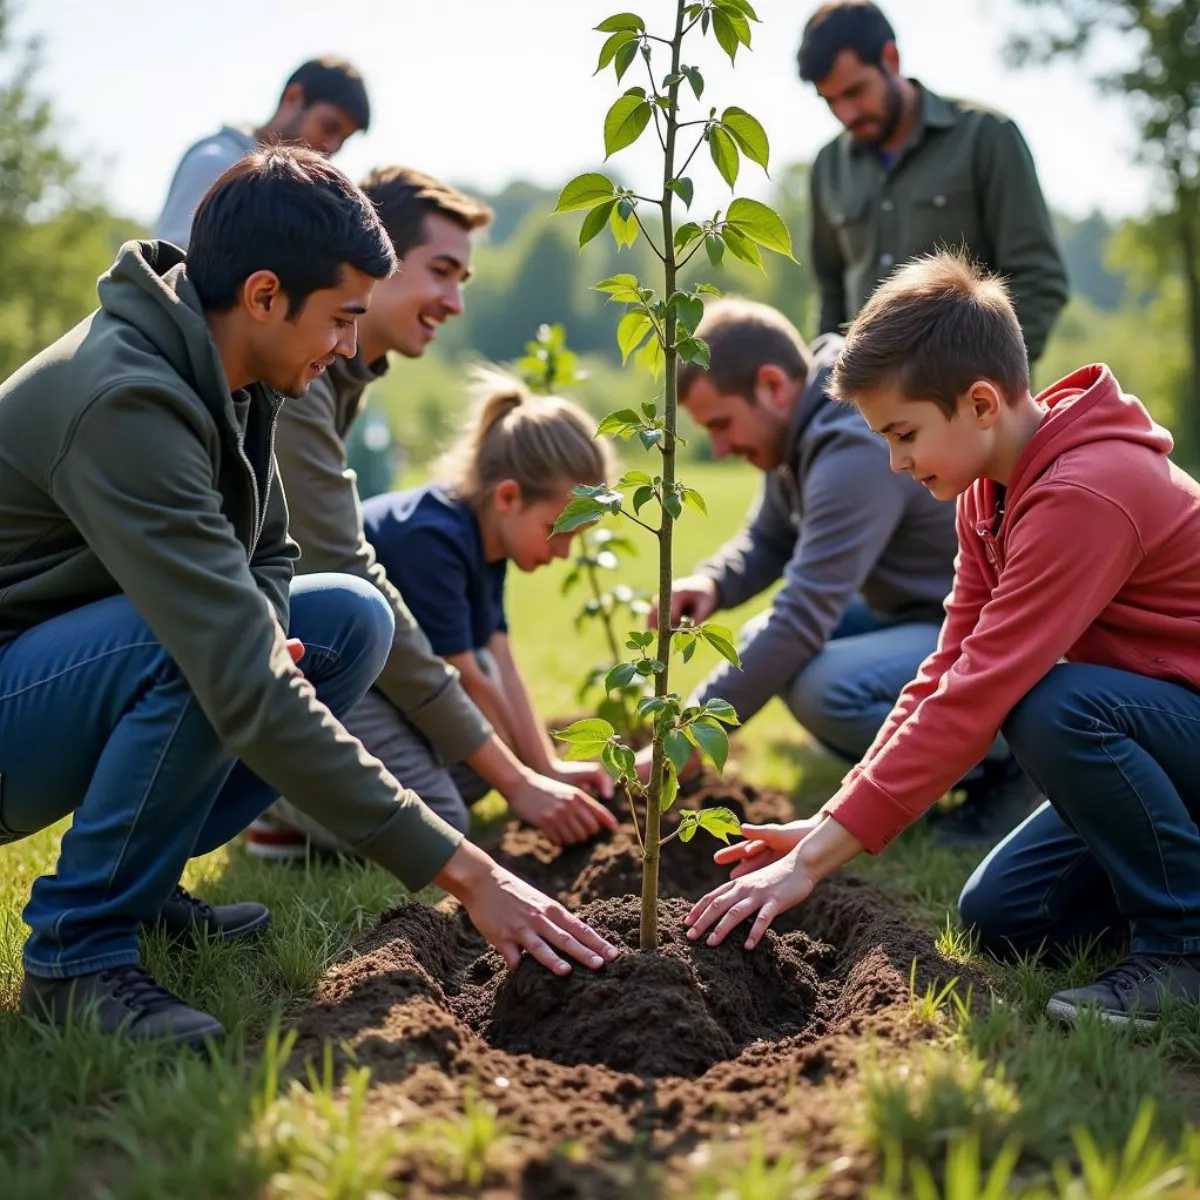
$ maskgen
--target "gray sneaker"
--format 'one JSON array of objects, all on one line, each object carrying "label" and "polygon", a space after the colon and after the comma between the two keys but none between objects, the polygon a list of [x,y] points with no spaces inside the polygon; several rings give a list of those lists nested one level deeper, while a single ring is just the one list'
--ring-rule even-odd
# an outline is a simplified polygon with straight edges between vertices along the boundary
[{"label": "gray sneaker", "polygon": [[241,939],[261,932],[269,926],[271,918],[270,910],[262,904],[250,901],[227,905],[214,906],[193,896],[181,886],[177,886],[161,911],[156,926],[173,943],[191,942],[209,936],[225,941]]},{"label": "gray sneaker", "polygon": [[1075,1022],[1083,1010],[1096,1009],[1103,1020],[1121,1024],[1131,1023],[1141,1028],[1153,1028],[1161,1015],[1165,998],[1177,1003],[1200,1004],[1200,964],[1194,958],[1148,954],[1133,954],[1105,972],[1091,985],[1059,992],[1049,1000],[1046,1011],[1049,1016],[1067,1022]]},{"label": "gray sneaker", "polygon": [[34,1019],[60,1027],[93,1014],[101,1031],[111,1033],[123,1028],[131,1038],[164,1040],[199,1047],[209,1039],[220,1039],[226,1032],[216,1017],[190,1007],[137,965],[127,965],[66,979],[56,979],[25,975],[20,998],[20,1012]]}]

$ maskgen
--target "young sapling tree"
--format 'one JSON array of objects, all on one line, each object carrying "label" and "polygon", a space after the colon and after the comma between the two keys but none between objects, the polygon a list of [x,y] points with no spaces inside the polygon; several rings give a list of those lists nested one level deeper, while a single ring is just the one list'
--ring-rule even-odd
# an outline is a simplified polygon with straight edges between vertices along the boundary
[{"label": "young sapling tree", "polygon": [[[683,58],[685,39],[712,36],[732,61],[751,44],[751,24],[759,21],[749,0],[676,0],[673,30],[668,37],[650,33],[642,16],[632,12],[614,14],[595,28],[605,35],[597,71],[612,67],[619,82],[640,61],[646,82],[629,88],[612,104],[603,123],[606,158],[626,148],[652,128],[661,150],[662,177],[655,196],[633,190],[596,171],[577,176],[563,188],[555,211],[586,211],[579,237],[581,247],[608,228],[620,248],[645,237],[662,269],[653,285],[632,274],[616,274],[594,286],[627,309],[616,329],[623,362],[633,358],[663,382],[660,399],[607,415],[597,431],[639,444],[659,459],[652,470],[628,470],[613,487],[578,487],[556,525],[559,531],[579,530],[606,516],[620,517],[646,530],[658,543],[657,630],[631,632],[624,643],[633,656],[613,668],[604,680],[609,690],[623,688],[637,676],[654,679],[654,694],[639,701],[638,714],[652,725],[652,749],[648,785],[640,781],[635,753],[602,716],[578,722],[558,733],[570,758],[600,757],[612,775],[627,786],[643,860],[640,948],[656,951],[658,875],[661,845],[675,837],[686,842],[702,827],[724,841],[741,827],[733,813],[720,807],[683,812],[677,830],[663,839],[660,816],[676,801],[679,774],[697,753],[721,772],[728,756],[728,728],[738,723],[733,707],[719,698],[688,706],[669,686],[673,649],[688,660],[702,642],[738,666],[738,655],[729,630],[713,623],[671,625],[672,529],[687,506],[706,516],[704,498],[676,478],[677,416],[676,365],[681,361],[708,366],[708,346],[694,335],[713,287],[684,285],[679,272],[702,249],[715,267],[726,253],[762,268],[760,247],[792,257],[790,237],[782,219],[765,204],[740,196],[707,219],[676,222],[675,201],[691,210],[695,191],[689,168],[703,146],[729,189],[735,188],[743,156],[767,169],[770,145],[760,122],[739,107],[708,108],[706,115],[682,120],[685,90],[699,102],[706,86],[699,68]],[[639,820],[636,801],[644,805],[644,820]],[[693,145],[682,154],[681,139]]]}]

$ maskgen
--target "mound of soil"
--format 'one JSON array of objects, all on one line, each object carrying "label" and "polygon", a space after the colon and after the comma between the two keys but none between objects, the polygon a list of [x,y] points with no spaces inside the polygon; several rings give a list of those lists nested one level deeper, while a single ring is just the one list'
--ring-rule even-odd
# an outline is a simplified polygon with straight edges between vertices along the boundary
[{"label": "mound of soil", "polygon": [[781,937],[770,934],[753,955],[730,942],[714,949],[688,941],[682,929],[688,902],[668,899],[660,904],[660,946],[657,955],[637,952],[641,906],[636,896],[592,902],[577,914],[625,952],[601,972],[580,970],[560,979],[528,960],[513,974],[493,972],[486,987],[465,989],[470,1001],[452,1005],[491,1045],[515,1053],[528,1053],[566,1065],[595,1064],[648,1077],[679,1076],[694,1077],[759,1040],[777,1041],[803,1031],[814,1013],[821,989],[816,967],[831,961],[832,951],[798,932]]},{"label": "mound of soil", "polygon": [[[511,975],[450,900],[435,908],[412,904],[386,914],[353,958],[333,969],[299,1026],[294,1069],[333,1042],[338,1070],[365,1064],[372,1073],[363,1120],[367,1127],[420,1130],[426,1122],[462,1121],[468,1103],[493,1109],[501,1132],[486,1153],[488,1173],[481,1189],[468,1188],[451,1163],[421,1150],[439,1140],[419,1135],[403,1142],[395,1177],[410,1198],[474,1195],[542,1200],[609,1200],[665,1197],[716,1144],[742,1145],[750,1130],[768,1157],[786,1151],[831,1168],[822,1195],[863,1196],[872,1175],[871,1159],[854,1138],[861,1106],[860,1069],[866,1055],[885,1063],[929,1032],[910,1012],[909,969],[916,958],[918,988],[965,972],[939,955],[931,934],[913,926],[897,906],[865,883],[844,875],[823,882],[805,904],[777,919],[768,938],[748,954],[735,934],[723,947],[694,946],[682,936],[682,919],[689,902],[725,878],[710,860],[716,843],[701,833],[688,846],[672,841],[662,856],[660,956],[629,952],[596,974],[579,968],[564,981],[527,962]],[[636,946],[640,866],[630,824],[602,843],[559,851],[530,830],[504,829],[497,851],[511,869],[568,904],[613,940]],[[708,782],[681,804],[724,805],[757,822],[789,819],[787,797]]]}]

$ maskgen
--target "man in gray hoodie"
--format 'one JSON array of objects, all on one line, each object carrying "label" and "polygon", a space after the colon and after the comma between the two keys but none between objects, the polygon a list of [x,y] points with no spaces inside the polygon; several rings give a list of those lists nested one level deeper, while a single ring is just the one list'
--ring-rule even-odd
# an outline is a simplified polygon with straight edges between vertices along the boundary
[{"label": "man in gray hoodie", "polygon": [[[717,458],[735,453],[765,473],[764,485],[743,529],[672,589],[672,623],[686,615],[699,624],[720,608],[734,608],[783,579],[769,609],[742,633],[741,671],[723,663],[700,685],[698,703],[718,697],[731,703],[744,724],[778,694],[806,730],[830,750],[853,763],[866,751],[897,698],[937,642],[957,546],[953,514],[912,477],[891,472],[886,448],[853,408],[836,404],[825,389],[843,339],[824,335],[810,349],[783,314],[764,304],[731,298],[710,303],[696,335],[710,345],[710,368],[685,363],[678,374],[679,401],[708,432]],[[1008,831],[1029,804],[1031,791],[1002,745],[964,784],[966,802],[937,821],[945,841],[991,843]]]}]

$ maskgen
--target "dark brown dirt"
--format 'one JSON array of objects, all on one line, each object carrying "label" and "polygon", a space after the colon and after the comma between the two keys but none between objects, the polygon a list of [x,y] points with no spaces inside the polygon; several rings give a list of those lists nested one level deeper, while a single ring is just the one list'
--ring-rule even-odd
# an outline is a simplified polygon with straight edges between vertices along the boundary
[{"label": "dark brown dirt", "polygon": [[[715,843],[702,834],[686,846],[674,841],[664,850],[660,916],[662,954],[653,958],[631,951],[596,975],[581,969],[561,981],[527,962],[511,976],[450,901],[434,909],[413,904],[385,915],[355,957],[332,971],[300,1027],[295,1062],[318,1054],[327,1038],[340,1046],[339,1062],[367,1065],[373,1075],[365,1120],[402,1129],[461,1116],[468,1096],[495,1109],[504,1135],[490,1150],[483,1196],[562,1200],[668,1196],[710,1142],[739,1142],[751,1129],[769,1156],[787,1148],[810,1165],[833,1165],[822,1195],[861,1196],[873,1170],[857,1140],[861,1060],[869,1045],[875,1058],[894,1056],[928,1033],[910,1012],[908,974],[915,957],[919,986],[962,973],[878,891],[848,876],[825,881],[804,905],[781,918],[756,952],[745,953],[735,937],[718,950],[692,945],[681,935],[686,903],[725,878],[710,860]],[[636,944],[637,902],[627,897],[641,878],[628,827],[600,845],[557,852],[534,833],[508,828],[499,839],[505,864],[563,901],[624,946]],[[469,1194],[451,1166],[421,1149],[429,1138],[413,1137],[397,1174],[412,1198]],[[787,819],[790,807],[785,796],[711,787],[685,803],[725,804],[758,821]]]}]

